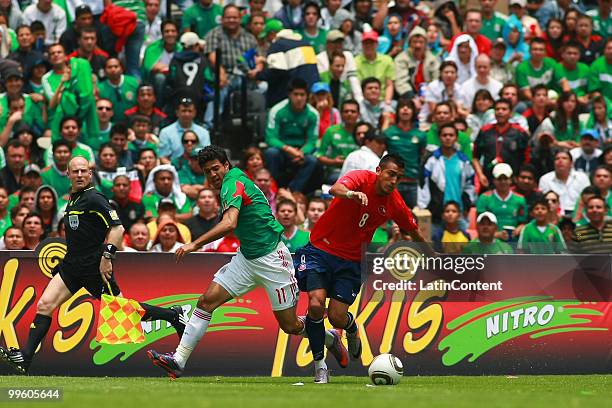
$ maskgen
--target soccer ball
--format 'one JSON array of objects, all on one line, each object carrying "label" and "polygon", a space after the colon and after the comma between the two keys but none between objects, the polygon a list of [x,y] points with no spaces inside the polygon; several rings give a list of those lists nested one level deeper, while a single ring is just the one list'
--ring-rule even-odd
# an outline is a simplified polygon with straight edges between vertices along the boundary
[{"label": "soccer ball", "polygon": [[403,375],[403,366],[401,360],[392,354],[380,354],[373,360],[368,370],[368,373],[371,380],[375,385],[394,385],[399,383]]}]

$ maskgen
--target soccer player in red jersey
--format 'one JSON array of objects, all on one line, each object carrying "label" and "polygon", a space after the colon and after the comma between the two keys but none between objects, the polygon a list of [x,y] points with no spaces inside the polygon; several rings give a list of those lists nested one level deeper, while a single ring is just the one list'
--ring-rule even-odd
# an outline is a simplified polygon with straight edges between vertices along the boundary
[{"label": "soccer player in red jersey", "polygon": [[323,323],[326,297],[330,298],[327,315],[331,325],[346,330],[349,352],[354,360],[361,356],[361,344],[353,315],[348,310],[360,290],[362,282],[360,264],[362,246],[370,242],[376,229],[390,219],[395,221],[403,232],[418,242],[426,242],[419,231],[415,218],[396,189],[398,183],[403,174],[405,163],[398,155],[388,154],[382,158],[375,173],[367,170],[357,170],[349,172],[338,180],[330,189],[330,193],[335,197],[329,208],[320,218],[311,233],[309,244],[297,251],[294,260],[300,290],[309,293],[309,306],[306,321],[306,329],[315,363],[315,383],[327,383],[329,378],[327,367],[323,358],[324,336],[325,332]]}]

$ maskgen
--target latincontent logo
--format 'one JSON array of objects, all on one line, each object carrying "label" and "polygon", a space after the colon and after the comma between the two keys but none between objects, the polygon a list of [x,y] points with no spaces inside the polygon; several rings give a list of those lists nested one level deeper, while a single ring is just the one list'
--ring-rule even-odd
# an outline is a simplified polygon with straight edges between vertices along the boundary
[{"label": "latincontent logo", "polygon": [[[403,244],[392,246],[384,255],[378,255],[373,258],[371,265],[373,274],[381,277],[372,280],[373,290],[399,290],[408,291],[431,290],[462,291],[503,291],[503,283],[499,281],[491,282],[480,280],[466,282],[459,279],[462,275],[474,276],[484,271],[486,264],[486,256],[470,256],[450,255],[428,256],[420,249],[418,244]],[[426,271],[430,277],[432,273],[445,279],[424,280],[416,278],[419,271]],[[448,276],[457,276],[457,279],[448,280]]]}]

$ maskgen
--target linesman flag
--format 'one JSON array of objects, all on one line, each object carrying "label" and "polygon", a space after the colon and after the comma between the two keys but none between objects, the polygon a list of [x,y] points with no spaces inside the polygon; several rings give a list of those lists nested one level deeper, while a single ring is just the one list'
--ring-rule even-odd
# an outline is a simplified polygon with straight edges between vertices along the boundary
[{"label": "linesman flag", "polygon": [[100,343],[113,344],[142,343],[144,340],[144,334],[140,323],[145,311],[137,301],[121,297],[113,296],[110,290],[111,295],[103,294],[101,298],[100,309],[96,339]]}]

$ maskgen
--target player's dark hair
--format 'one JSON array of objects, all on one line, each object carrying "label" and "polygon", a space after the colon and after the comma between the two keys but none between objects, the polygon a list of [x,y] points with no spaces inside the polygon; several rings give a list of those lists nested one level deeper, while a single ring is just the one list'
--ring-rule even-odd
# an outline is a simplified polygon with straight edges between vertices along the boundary
[{"label": "player's dark hair", "polygon": [[160,26],[162,32],[162,34],[165,27],[165,26],[169,24],[174,26],[177,30],[178,32],[178,26],[177,22],[171,19],[164,19],[163,21],[162,19]]},{"label": "player's dark hair", "polygon": [[417,115],[417,112],[416,107],[414,103],[411,99],[405,98],[399,98],[397,102],[396,113],[396,117],[399,117],[399,113],[401,109],[402,108],[407,106],[411,111],[412,115],[411,119],[413,122]]},{"label": "player's dark hair", "polygon": [[362,90],[365,90],[366,86],[372,83],[375,83],[379,85],[379,87],[381,86],[381,82],[378,78],[372,77],[368,77],[363,80],[361,84]]},{"label": "player's dark hair", "polygon": [[458,131],[453,122],[448,122],[439,126],[438,132],[438,136],[439,138],[442,133],[442,130],[446,128],[450,128],[454,130],[455,135],[458,136]]},{"label": "player's dark hair", "polygon": [[77,31],[77,38],[80,39],[82,38],[83,34],[88,33],[92,33],[97,35],[97,31],[95,27],[93,26],[85,26],[87,27],[83,27],[78,30]]},{"label": "player's dark hair", "polygon": [[533,176],[536,181],[537,179],[537,172],[536,167],[529,163],[525,163],[520,165],[519,170],[518,168],[517,177],[522,172],[529,172]]},{"label": "player's dark hair", "polygon": [[461,213],[461,207],[459,203],[457,201],[453,200],[448,200],[443,206],[442,212],[443,212],[450,206],[455,206],[457,210],[457,211]]},{"label": "player's dark hair", "polygon": [[305,90],[308,95],[308,85],[307,83],[304,79],[300,78],[295,78],[290,81],[288,88],[288,92],[290,93],[294,91],[295,90]]},{"label": "player's dark hair", "polygon": [[604,198],[600,195],[594,195],[588,199],[586,204],[588,205],[591,201],[597,199],[597,200],[601,200],[604,204],[604,208],[607,209],[609,208],[608,204],[605,198]]},{"label": "player's dark hair", "polygon": [[150,148],[144,148],[139,151],[138,158],[140,160],[144,152],[152,152],[155,157],[157,158],[158,156],[155,150],[154,149],[149,147]]},{"label": "player's dark hair", "polygon": [[64,146],[68,148],[70,152],[72,151],[72,147],[69,142],[63,139],[60,139],[53,142],[52,148],[52,152],[55,153],[58,148],[62,146]]},{"label": "player's dark hair", "polygon": [[297,212],[297,205],[294,201],[287,199],[282,199],[277,203],[276,208],[277,213],[279,212],[281,207],[285,205],[288,205],[292,207],[295,212]]},{"label": "player's dark hair", "polygon": [[563,154],[567,156],[569,158],[570,162],[573,162],[573,158],[568,149],[561,149],[556,151],[553,158],[556,160],[556,159],[559,154]]},{"label": "player's dark hair", "polygon": [[75,121],[80,131],[81,127],[81,122],[79,118],[75,116],[66,116],[61,119],[59,128],[62,129],[64,125],[67,121]]},{"label": "player's dark hair", "polygon": [[528,209],[530,213],[534,210],[537,205],[541,205],[545,207],[548,211],[549,209],[548,202],[546,201],[544,197],[539,197],[530,204]]},{"label": "player's dark hair", "polygon": [[321,203],[325,206],[324,207],[326,211],[328,207],[328,202],[325,200],[319,197],[314,197],[309,200],[306,208],[308,208],[311,203]]},{"label": "player's dark hair", "polygon": [[304,6],[303,8],[304,14],[308,8],[315,8],[317,12],[318,17],[321,18],[321,7],[316,2],[312,1],[308,1]]},{"label": "player's dark hair", "polygon": [[496,108],[498,105],[502,104],[506,104],[510,110],[512,109],[512,105],[511,101],[507,99],[502,98],[495,101],[494,107]]},{"label": "player's dark hair", "polygon": [[[29,208],[27,205],[23,204],[17,204],[12,208],[10,212],[10,217],[12,221],[17,215],[22,208],[24,208],[28,210],[28,212],[30,212]],[[32,190],[33,192],[35,191],[33,190]]]},{"label": "player's dark hair", "polygon": [[110,132],[110,138],[112,138],[112,136],[117,134],[125,136],[127,139],[129,132],[128,126],[124,123],[119,122],[113,125]]},{"label": "player's dark hair", "polygon": [[198,155],[198,162],[201,168],[203,168],[207,162],[218,160],[222,165],[228,164],[230,169],[233,167],[227,155],[226,151],[222,148],[218,146],[214,145],[209,145],[199,150]]},{"label": "player's dark hair", "polygon": [[345,106],[348,105],[354,105],[356,106],[358,113],[360,109],[359,103],[354,99],[347,99],[342,102],[340,112],[342,112]]},{"label": "player's dark hair", "polygon": [[384,167],[390,162],[394,163],[403,170],[405,167],[405,161],[397,154],[393,153],[389,153],[382,158],[379,163],[379,167],[383,168]]},{"label": "player's dark hair", "polygon": [[586,187],[581,191],[581,196],[590,194],[599,195],[600,195],[600,192],[598,188],[594,186],[590,185]]}]

